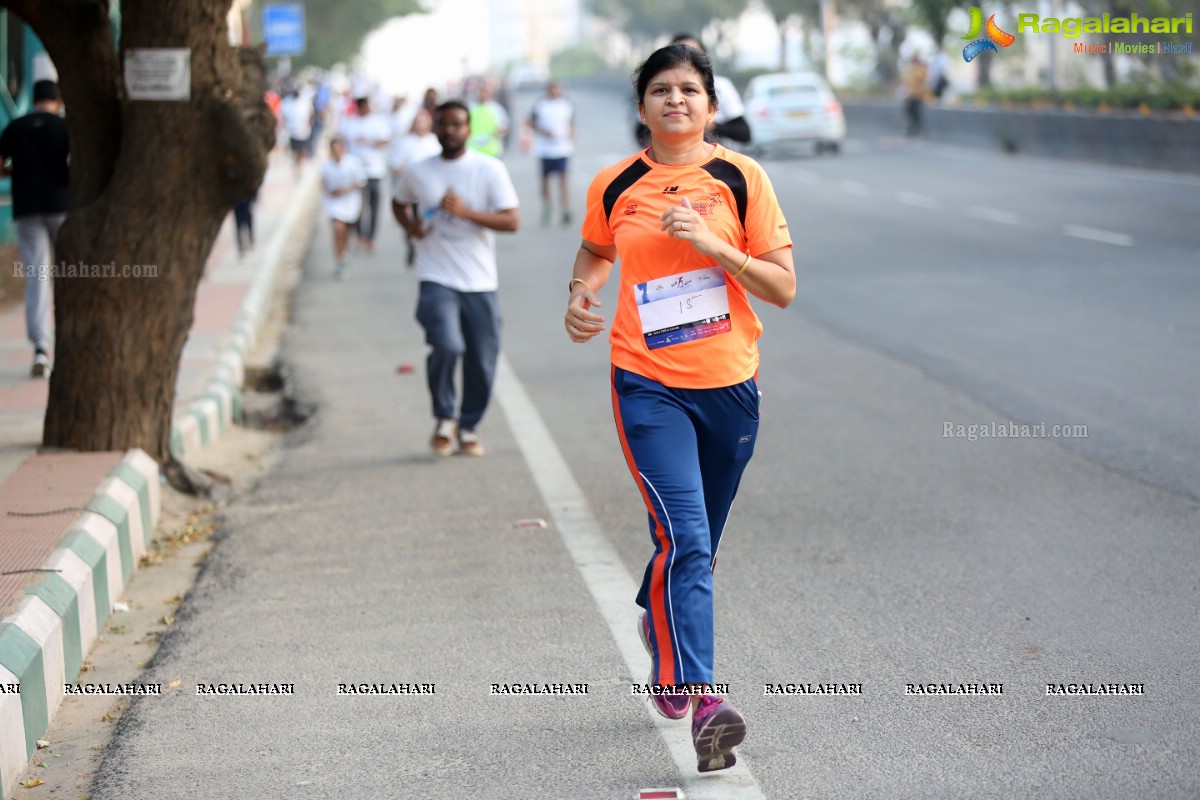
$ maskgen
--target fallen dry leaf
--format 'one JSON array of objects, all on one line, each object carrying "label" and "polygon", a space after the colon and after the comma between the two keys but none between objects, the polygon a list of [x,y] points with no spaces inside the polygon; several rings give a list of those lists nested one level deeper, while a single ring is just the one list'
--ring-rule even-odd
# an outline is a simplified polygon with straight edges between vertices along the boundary
[{"label": "fallen dry leaf", "polygon": [[33,788],[44,784],[45,782],[40,779],[36,778],[20,782],[20,785],[25,788]]}]

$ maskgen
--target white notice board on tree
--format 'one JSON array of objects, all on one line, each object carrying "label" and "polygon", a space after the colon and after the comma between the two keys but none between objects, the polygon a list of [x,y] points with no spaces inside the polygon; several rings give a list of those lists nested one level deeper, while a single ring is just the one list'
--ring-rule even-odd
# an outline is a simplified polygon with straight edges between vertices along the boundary
[{"label": "white notice board on tree", "polygon": [[131,100],[188,100],[190,96],[190,50],[186,48],[139,48],[127,50],[125,54],[124,73],[127,97]]}]

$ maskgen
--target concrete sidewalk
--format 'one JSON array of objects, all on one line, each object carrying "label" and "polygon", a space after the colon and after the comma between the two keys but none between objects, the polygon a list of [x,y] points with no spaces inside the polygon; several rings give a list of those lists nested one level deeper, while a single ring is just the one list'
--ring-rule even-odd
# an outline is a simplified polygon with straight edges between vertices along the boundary
[{"label": "concrete sidewalk", "polygon": [[[49,382],[28,377],[33,353],[26,339],[23,304],[0,313],[0,796],[7,798],[64,696],[63,684],[73,682],[94,640],[152,540],[160,509],[158,464],[141,451],[101,453],[39,453]],[[210,254],[197,295],[193,321],[178,373],[171,450],[184,459],[217,438],[239,418],[244,355],[251,349],[264,321],[278,270],[289,241],[309,222],[317,197],[317,168],[311,163],[297,175],[284,151],[274,151],[255,206],[255,249],[238,256],[232,215],[225,222]]]}]

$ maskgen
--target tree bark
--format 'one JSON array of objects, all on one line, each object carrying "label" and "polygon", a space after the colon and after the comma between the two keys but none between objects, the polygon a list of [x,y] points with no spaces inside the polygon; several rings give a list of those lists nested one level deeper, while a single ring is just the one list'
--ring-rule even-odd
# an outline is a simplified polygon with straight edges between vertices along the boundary
[{"label": "tree bark", "polygon": [[784,72],[788,71],[788,18],[780,19],[776,18],[776,27],[779,38],[779,71]]},{"label": "tree bark", "polygon": [[[197,287],[221,222],[234,203],[250,195],[261,184],[274,134],[274,119],[263,98],[264,78],[261,49],[249,52],[229,46],[225,21],[229,0],[194,0],[184,3],[163,3],[159,0],[122,0],[122,48],[185,47],[191,52],[191,93],[187,101],[131,101],[125,96],[120,61],[113,44],[106,3],[99,0],[59,0],[55,2],[6,3],[11,8],[29,5],[29,21],[59,70],[72,149],[72,209],[60,233],[55,252],[61,268],[54,285],[57,342],[42,444],[83,451],[140,447],[161,463],[167,461],[179,361],[191,326]],[[107,264],[115,276],[94,277]],[[72,264],[80,276],[69,277]]]},{"label": "tree bark", "polygon": [[990,70],[992,65],[993,52],[985,51],[977,56],[975,60],[978,65],[977,78],[977,84],[978,88],[987,88],[991,86]]}]

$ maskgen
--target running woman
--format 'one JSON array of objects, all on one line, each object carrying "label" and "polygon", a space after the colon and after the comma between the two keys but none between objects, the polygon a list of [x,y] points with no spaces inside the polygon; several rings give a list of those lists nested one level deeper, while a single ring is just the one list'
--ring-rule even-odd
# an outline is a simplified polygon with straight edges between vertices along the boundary
[{"label": "running woman", "polygon": [[329,139],[330,158],[322,164],[320,175],[324,209],[332,224],[335,261],[335,277],[340,280],[345,278],[347,273],[347,250],[350,234],[361,214],[363,203],[363,190],[367,183],[367,175],[359,159],[347,153],[346,140],[339,135]]},{"label": "running woman", "polygon": [[650,683],[674,692],[654,695],[654,707],[667,718],[682,719],[692,710],[692,736],[701,773],[734,766],[734,747],[745,738],[746,721],[729,700],[710,694],[714,667],[713,569],[720,539],[744,469],[753,452],[759,420],[757,340],[763,328],[749,302],[749,294],[780,307],[789,305],[797,291],[789,232],[768,177],[756,161],[703,139],[717,109],[712,69],[706,54],[691,46],[671,45],[654,52],[635,74],[638,109],[651,134],[651,147],[602,170],[591,183],[564,323],[570,340],[584,344],[608,328],[598,295],[619,257],[622,265],[611,334],[611,389],[617,432],[628,465],[645,504],[654,548],[636,602],[644,609],[637,624],[651,658]]}]

